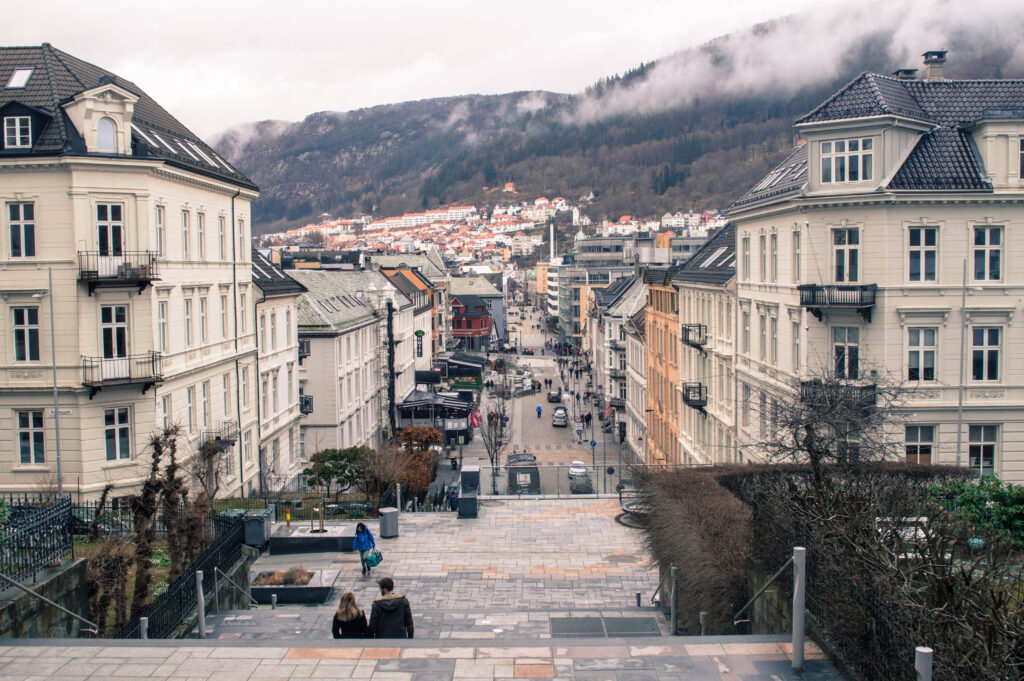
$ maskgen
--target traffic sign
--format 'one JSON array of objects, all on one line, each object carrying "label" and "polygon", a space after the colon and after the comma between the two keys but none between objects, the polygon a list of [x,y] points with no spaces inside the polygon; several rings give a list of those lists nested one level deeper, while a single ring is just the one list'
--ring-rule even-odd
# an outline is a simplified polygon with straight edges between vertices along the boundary
[{"label": "traffic sign", "polygon": [[608,475],[614,475],[615,471],[614,467],[609,466],[606,471]]},{"label": "traffic sign", "polygon": [[589,443],[592,448],[595,448],[597,444],[596,440],[591,440],[590,443]]}]

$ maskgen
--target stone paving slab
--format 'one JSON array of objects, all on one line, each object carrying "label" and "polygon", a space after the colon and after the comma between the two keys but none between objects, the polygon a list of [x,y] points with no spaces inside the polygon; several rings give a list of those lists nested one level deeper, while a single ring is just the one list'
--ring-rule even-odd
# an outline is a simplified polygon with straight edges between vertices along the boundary
[{"label": "stone paving slab", "polygon": [[550,645],[492,646],[478,643],[442,648],[430,641],[376,642],[340,641],[317,647],[266,647],[241,644],[229,646],[217,641],[161,641],[159,646],[96,641],[94,645],[55,645],[53,640],[8,641],[0,643],[0,679],[7,681],[114,679],[233,681],[255,681],[307,679],[364,679],[368,681],[454,681],[516,679],[564,679],[571,681],[837,681],[843,678],[812,643],[807,647],[804,671],[794,671],[782,637],[681,637],[669,639],[613,639],[581,643],[556,640]]},{"label": "stone paving slab", "polygon": [[[399,538],[377,540],[385,561],[368,577],[362,577],[356,553],[324,553],[260,557],[253,569],[253,573],[301,565],[309,569],[331,569],[340,571],[331,600],[321,606],[283,606],[210,615],[207,626],[211,636],[225,640],[260,641],[328,640],[336,601],[344,591],[351,590],[367,614],[377,593],[376,578],[389,575],[396,581],[396,590],[410,598],[417,638],[461,640],[474,639],[551,639],[549,618],[575,616],[651,616],[667,628],[664,617],[652,608],[636,609],[635,593],[648,600],[657,587],[657,573],[641,543],[640,532],[614,522],[620,511],[616,498],[522,499],[487,500],[477,519],[458,519],[447,513],[401,514]],[[371,530],[379,537],[377,521],[367,521]]]}]

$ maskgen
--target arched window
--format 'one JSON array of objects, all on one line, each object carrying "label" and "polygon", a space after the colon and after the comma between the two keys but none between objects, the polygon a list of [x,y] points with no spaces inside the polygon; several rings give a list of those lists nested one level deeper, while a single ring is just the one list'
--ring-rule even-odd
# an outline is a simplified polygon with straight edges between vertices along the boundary
[{"label": "arched window", "polygon": [[116,142],[116,136],[117,128],[115,122],[111,119],[107,117],[99,118],[97,129],[97,143],[98,151],[102,153],[116,153],[117,149]]}]

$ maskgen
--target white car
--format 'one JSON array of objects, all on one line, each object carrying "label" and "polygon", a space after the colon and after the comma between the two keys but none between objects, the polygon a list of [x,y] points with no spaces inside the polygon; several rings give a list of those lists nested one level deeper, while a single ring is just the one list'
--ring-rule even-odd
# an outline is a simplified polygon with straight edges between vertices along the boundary
[{"label": "white car", "polygon": [[577,475],[583,475],[589,473],[584,462],[576,460],[570,462],[570,465],[568,473],[570,476]]}]

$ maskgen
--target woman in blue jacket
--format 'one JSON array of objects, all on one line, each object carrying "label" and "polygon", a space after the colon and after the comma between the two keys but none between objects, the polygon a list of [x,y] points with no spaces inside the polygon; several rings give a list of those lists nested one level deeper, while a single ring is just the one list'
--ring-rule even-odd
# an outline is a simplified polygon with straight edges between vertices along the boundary
[{"label": "woman in blue jacket", "polygon": [[359,551],[362,573],[364,576],[369,574],[371,569],[366,562],[367,556],[375,547],[374,537],[370,531],[362,522],[357,524],[355,536],[353,544],[355,550]]}]

